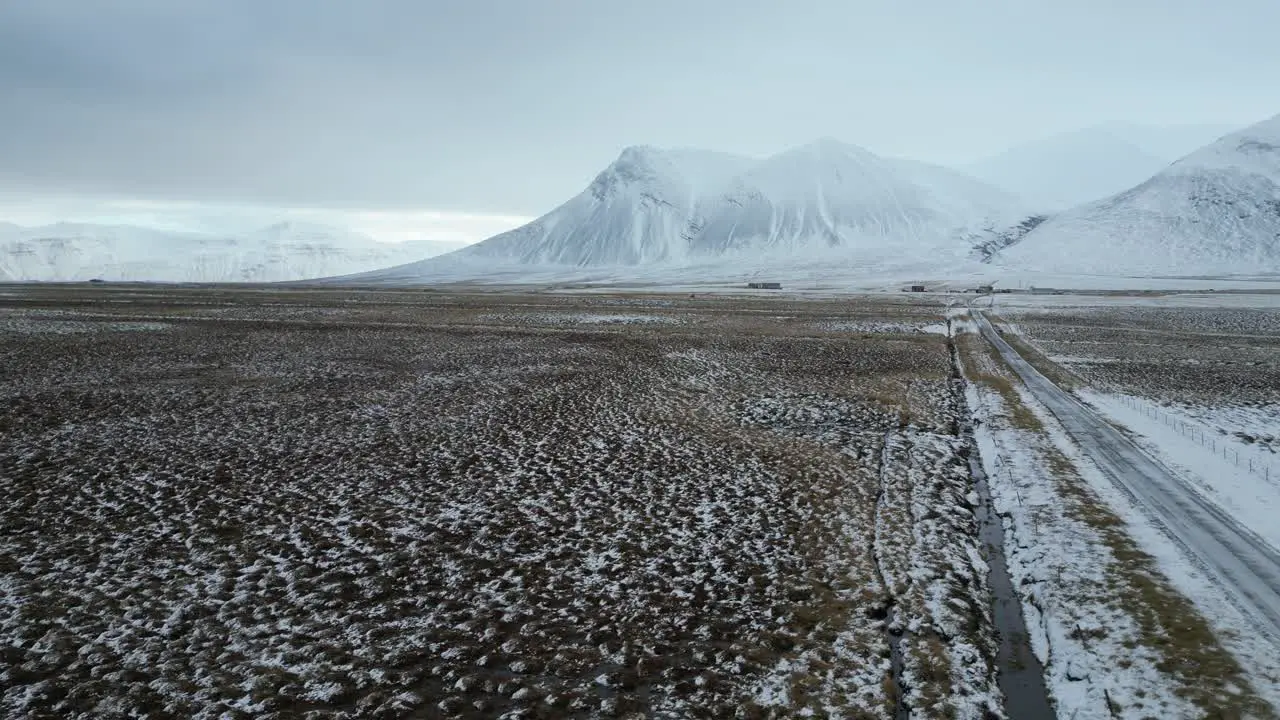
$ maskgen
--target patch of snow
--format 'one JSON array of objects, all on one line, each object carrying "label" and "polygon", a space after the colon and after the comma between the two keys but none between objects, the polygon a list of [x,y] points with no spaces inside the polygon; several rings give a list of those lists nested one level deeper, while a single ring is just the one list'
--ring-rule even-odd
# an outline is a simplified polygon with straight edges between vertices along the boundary
[{"label": "patch of snow", "polygon": [[1138,399],[1079,389],[1077,394],[1111,420],[1138,435],[1146,450],[1193,483],[1201,493],[1274,547],[1280,548],[1280,492],[1280,463],[1269,453],[1264,454],[1240,441],[1227,438],[1165,407],[1157,408]]}]

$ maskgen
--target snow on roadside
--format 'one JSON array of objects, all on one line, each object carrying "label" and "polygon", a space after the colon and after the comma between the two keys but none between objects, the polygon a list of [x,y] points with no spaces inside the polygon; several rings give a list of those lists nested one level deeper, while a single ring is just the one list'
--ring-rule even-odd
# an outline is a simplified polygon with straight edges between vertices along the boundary
[{"label": "snow on roadside", "polygon": [[[1200,568],[1187,559],[1179,547],[1134,504],[1126,493],[1112,485],[1092,463],[1071,442],[1056,422],[1047,422],[1046,426],[1056,446],[1064,452],[1099,498],[1124,521],[1126,530],[1139,547],[1154,558],[1158,569],[1170,582],[1173,588],[1191,601],[1210,625],[1218,641],[1235,657],[1253,683],[1253,691],[1274,708],[1280,708],[1280,656],[1276,655],[1274,644],[1257,633],[1252,621],[1238,610],[1221,587]],[[1036,413],[1048,421],[1047,413],[1036,406]],[[1188,716],[1203,715],[1200,708]]]},{"label": "snow on roadside", "polygon": [[[1223,436],[1231,436],[1234,440],[1243,442],[1245,446],[1258,452],[1260,457],[1273,463],[1272,478],[1277,477],[1276,473],[1280,471],[1280,403],[1269,403],[1254,405],[1237,404],[1233,403],[1209,406],[1180,402],[1174,406],[1173,411],[1186,419],[1198,421]],[[1161,409],[1169,411],[1168,405],[1162,404]]]},{"label": "snow on roadside", "polygon": [[[1075,393],[1112,421],[1135,433],[1141,446],[1171,469],[1192,482],[1192,486],[1274,547],[1280,548],[1280,525],[1275,521],[1280,515],[1280,473],[1280,463],[1242,443],[1208,430],[1213,443],[1207,446],[1192,438],[1200,435],[1193,429],[1182,430],[1184,419],[1162,407],[1160,419],[1153,419],[1142,411],[1125,403],[1121,396],[1101,393],[1081,388]],[[1249,471],[1250,460],[1261,468],[1267,463],[1274,471],[1264,474]],[[1187,426],[1195,429],[1196,423],[1192,421]],[[1147,401],[1138,400],[1140,409]]]},{"label": "snow on roadside", "polygon": [[[1055,445],[1040,433],[1008,427],[1008,414],[999,395],[971,383],[967,394],[976,419],[975,436],[989,480],[995,509],[1004,521],[1009,572],[1020,594],[1033,652],[1045,667],[1046,681],[1060,717],[1095,718],[1189,717],[1195,708],[1177,698],[1173,683],[1156,669],[1157,659],[1137,643],[1139,629],[1133,619],[1107,597],[1105,566],[1116,561],[1091,527],[1067,515],[1047,464],[1047,454]],[[1114,715],[1109,704],[1123,709]]]},{"label": "snow on roadside", "polygon": [[[1094,494],[1094,502],[1115,514],[1136,548],[1152,557],[1155,570],[1167,578],[1172,589],[1190,600],[1210,625],[1217,639],[1244,668],[1256,694],[1274,707],[1280,707],[1280,663],[1273,646],[1250,630],[1249,623],[1201,570],[1190,563],[1156,526],[1078,450],[1057,422],[1017,383],[1012,384],[1018,400],[1033,413],[1039,429],[1014,428],[1007,399],[988,386],[971,382],[966,395],[976,419],[975,435],[988,476],[996,511],[1004,519],[1009,570],[1021,597],[1034,652],[1045,665],[1046,678],[1060,717],[1097,718],[1197,717],[1205,710],[1191,703],[1177,675],[1186,668],[1172,668],[1155,650],[1139,620],[1141,609],[1129,606],[1114,585],[1117,568],[1122,573],[1134,572],[1107,542],[1099,527],[1086,521],[1069,507],[1080,499],[1066,495],[1069,490]],[[994,370],[988,358],[979,356],[980,368],[966,367],[966,375]]]}]

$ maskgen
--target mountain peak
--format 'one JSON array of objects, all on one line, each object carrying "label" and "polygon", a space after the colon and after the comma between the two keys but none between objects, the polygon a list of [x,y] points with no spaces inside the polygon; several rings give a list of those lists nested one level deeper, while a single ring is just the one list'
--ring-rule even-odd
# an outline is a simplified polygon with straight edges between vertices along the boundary
[{"label": "mountain peak", "polygon": [[1166,161],[1146,151],[1107,128],[1097,126],[1067,132],[1018,145],[963,168],[970,174],[1012,192],[1018,193],[1046,208],[1066,208],[1100,199],[1147,179],[1167,165]]},{"label": "mountain peak", "polygon": [[[991,232],[1020,223],[1026,216],[1016,198],[959,173],[918,163],[879,157],[864,149],[827,136],[761,160],[690,148],[661,149],[648,145],[629,145],[582,193],[529,224],[464,249],[448,263],[470,258],[503,259],[519,265],[626,266],[695,262],[726,255],[785,255],[803,261],[834,252],[936,259],[941,256],[964,258]],[[396,269],[397,277],[418,269]],[[430,261],[420,266],[425,272],[434,266]]]},{"label": "mountain peak", "polygon": [[261,232],[271,234],[293,234],[302,233],[333,232],[340,229],[335,227],[293,219],[288,219],[277,222],[262,228]]},{"label": "mountain peak", "polygon": [[832,136],[823,136],[805,144],[795,147],[783,152],[779,156],[807,155],[817,157],[841,157],[853,156],[863,158],[874,158],[878,156],[863,147],[845,142]]},{"label": "mountain peak", "polygon": [[626,146],[622,149],[614,164],[631,164],[648,162],[663,155],[665,151],[654,146],[643,144]]},{"label": "mountain peak", "polygon": [[303,220],[287,219],[267,226],[256,231],[255,235],[275,242],[293,242],[297,241],[310,242],[330,242],[341,241],[361,242],[373,239],[344,227],[327,225]]},{"label": "mountain peak", "polygon": [[1072,273],[1191,275],[1274,272],[1280,269],[1280,115],[1226,136],[1190,154],[1133,187],[1096,202],[1071,209],[1043,223],[1005,253],[1005,262],[1022,267]]},{"label": "mountain peak", "polygon": [[810,146],[821,149],[836,150],[841,150],[854,149],[863,150],[860,146],[853,145],[833,136],[822,136],[809,143]]},{"label": "mountain peak", "polygon": [[1260,174],[1273,175],[1280,179],[1280,114],[1228,135],[1209,145],[1196,151],[1177,161],[1171,168],[1176,172],[1194,172],[1198,169],[1212,168],[1221,169],[1238,169]]}]

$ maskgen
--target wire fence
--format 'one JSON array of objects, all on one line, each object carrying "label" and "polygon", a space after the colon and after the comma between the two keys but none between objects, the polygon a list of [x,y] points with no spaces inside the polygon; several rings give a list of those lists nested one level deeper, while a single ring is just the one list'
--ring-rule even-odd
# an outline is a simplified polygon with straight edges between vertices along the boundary
[{"label": "wire fence", "polygon": [[1176,431],[1185,438],[1192,440],[1221,459],[1262,478],[1269,483],[1280,483],[1280,475],[1270,461],[1252,455],[1247,452],[1242,455],[1239,446],[1232,443],[1218,433],[1206,432],[1204,427],[1171,414],[1158,406],[1145,402],[1128,395],[1116,395],[1125,406],[1163,424]]}]

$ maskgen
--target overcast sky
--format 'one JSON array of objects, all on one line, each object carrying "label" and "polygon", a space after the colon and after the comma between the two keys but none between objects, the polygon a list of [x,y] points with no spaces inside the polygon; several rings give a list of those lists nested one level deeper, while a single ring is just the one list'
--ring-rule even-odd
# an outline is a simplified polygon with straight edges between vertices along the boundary
[{"label": "overcast sky", "polygon": [[540,214],[578,191],[626,145],[693,146],[762,156],[822,136],[834,136],[881,153],[959,164],[1037,137],[1103,123],[1245,125],[1280,112],[1280,3],[1275,0],[915,0],[911,2],[832,0],[249,0],[15,0],[0,3],[0,191],[13,196],[109,196],[129,202],[171,200],[356,211],[414,212],[437,218],[494,216],[497,225]]}]

